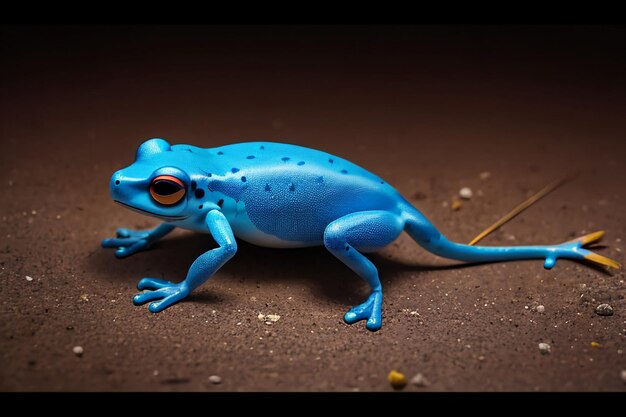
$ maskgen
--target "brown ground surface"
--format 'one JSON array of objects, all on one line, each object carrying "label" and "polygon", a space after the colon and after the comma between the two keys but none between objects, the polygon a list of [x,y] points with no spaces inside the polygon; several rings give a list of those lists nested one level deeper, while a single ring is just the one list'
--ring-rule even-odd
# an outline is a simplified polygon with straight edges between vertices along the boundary
[{"label": "brown ground surface", "polygon": [[[342,323],[343,312],[367,296],[367,286],[324,249],[270,250],[241,243],[238,255],[186,301],[155,315],[130,303],[137,282],[143,275],[182,280],[191,261],[214,244],[205,236],[179,231],[144,252],[120,261],[98,243],[121,226],[143,228],[156,223],[113,204],[107,192],[111,172],[131,162],[138,143],[153,136],[209,147],[230,142],[261,139],[285,141],[325,149],[366,167],[392,183],[453,240],[466,241],[543,185],[567,172],[579,170],[580,175],[484,241],[498,245],[555,243],[598,229],[607,229],[603,254],[624,262],[625,96],[624,27],[442,27],[213,28],[209,27],[3,28],[0,109],[1,136],[0,309],[0,390],[314,391],[391,390],[385,375],[394,368],[410,377],[420,371],[432,385],[408,390],[524,390],[626,390],[619,371],[626,369],[626,289],[623,272],[610,274],[562,259],[551,272],[543,269],[541,260],[465,266],[429,255],[405,235],[372,260],[379,266],[385,294],[383,329],[376,333]],[[463,185],[471,187],[476,195],[455,213],[447,205]],[[594,306],[608,301],[616,311],[610,318],[594,315]],[[269,326],[256,318],[259,313],[280,315],[279,321]],[[540,355],[539,342],[551,343],[551,355]],[[222,376],[222,385],[211,385],[209,375]],[[85,349],[81,358],[71,351],[77,344]],[[483,170],[492,173],[486,181],[478,177]]]}]

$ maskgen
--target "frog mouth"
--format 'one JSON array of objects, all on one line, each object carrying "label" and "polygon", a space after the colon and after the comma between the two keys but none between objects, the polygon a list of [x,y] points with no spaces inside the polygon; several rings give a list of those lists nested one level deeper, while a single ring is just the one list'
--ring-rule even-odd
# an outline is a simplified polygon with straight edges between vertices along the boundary
[{"label": "frog mouth", "polygon": [[182,220],[187,219],[188,216],[173,216],[163,215],[152,212],[139,208],[130,205],[117,200],[113,201],[133,211],[137,212],[141,214],[146,214],[164,219],[170,221],[178,221]]}]

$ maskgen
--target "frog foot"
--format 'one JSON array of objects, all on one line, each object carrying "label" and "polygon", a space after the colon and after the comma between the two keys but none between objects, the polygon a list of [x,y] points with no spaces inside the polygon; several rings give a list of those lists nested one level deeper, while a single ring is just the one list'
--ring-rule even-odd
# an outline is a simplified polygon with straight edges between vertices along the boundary
[{"label": "frog foot", "polygon": [[348,324],[353,324],[362,320],[366,320],[366,328],[371,331],[376,331],[380,329],[382,324],[382,291],[374,291],[365,302],[350,309],[344,316],[344,321]]},{"label": "frog foot", "polygon": [[117,248],[114,255],[119,258],[123,258],[131,255],[139,251],[146,249],[150,246],[150,231],[136,231],[124,228],[118,228],[116,232],[116,238],[104,239],[101,243],[103,248]]},{"label": "frog foot", "polygon": [[133,297],[133,303],[138,306],[150,301],[160,299],[160,301],[154,302],[149,305],[149,312],[156,313],[162,311],[186,297],[190,291],[185,281],[178,283],[174,283],[160,279],[154,278],[142,278],[136,287],[140,290],[152,290],[138,294]]},{"label": "frog foot", "polygon": [[549,247],[544,264],[544,268],[551,269],[558,258],[566,258],[586,261],[599,267],[618,270],[622,267],[617,261],[601,255],[584,248],[588,245],[595,243],[603,237],[605,231],[599,231],[590,233],[553,247]]}]

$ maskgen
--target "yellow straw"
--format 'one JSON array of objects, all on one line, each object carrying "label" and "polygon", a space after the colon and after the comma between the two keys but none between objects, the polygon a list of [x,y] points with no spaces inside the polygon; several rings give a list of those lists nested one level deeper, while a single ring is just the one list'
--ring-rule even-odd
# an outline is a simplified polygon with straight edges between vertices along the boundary
[{"label": "yellow straw", "polygon": [[570,177],[567,177],[553,181],[538,192],[517,206],[511,211],[504,216],[495,223],[476,236],[468,245],[474,245],[488,235],[522,212],[540,199],[554,190],[564,183]]}]

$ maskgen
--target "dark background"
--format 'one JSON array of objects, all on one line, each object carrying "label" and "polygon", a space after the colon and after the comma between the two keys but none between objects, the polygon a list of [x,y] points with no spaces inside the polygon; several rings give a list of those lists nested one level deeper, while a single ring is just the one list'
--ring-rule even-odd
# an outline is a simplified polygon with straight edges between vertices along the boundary
[{"label": "dark background", "polygon": [[[606,248],[598,251],[623,263],[624,220],[625,26],[596,25],[428,26],[73,26],[2,26],[0,42],[0,162],[2,169],[0,276],[0,389],[10,390],[387,390],[386,373],[395,368],[410,376],[421,371],[432,383],[426,390],[623,390],[625,289],[622,271],[611,275],[568,261],[559,261],[553,271],[544,271],[539,260],[464,267],[429,255],[404,236],[372,260],[379,266],[385,293],[383,330],[374,334],[342,323],[343,312],[366,296],[366,286],[322,248],[286,251],[263,249],[241,243],[238,255],[188,300],[156,316],[130,304],[136,282],[144,275],[180,281],[194,258],[213,245],[207,237],[178,231],[148,251],[119,262],[98,244],[118,227],[150,227],[154,221],[115,206],[108,197],[108,179],[113,171],[132,162],[136,147],[149,136],[209,147],[236,141],[275,140],[321,148],[349,159],[384,177],[426,214],[450,239],[466,241],[553,179],[576,171],[580,175],[484,241],[496,245],[560,242],[597,229],[607,229]],[[462,186],[472,187],[475,196],[456,212],[449,205]],[[615,316],[597,317],[592,310],[600,301],[613,304]],[[267,325],[257,319],[258,313],[282,315],[278,323]],[[552,355],[541,356],[537,343],[552,343]],[[212,373],[224,378],[218,387],[207,382]],[[76,344],[86,349],[82,359],[71,353]],[[486,181],[478,177],[486,170],[492,174]],[[545,304],[543,315],[532,308]]]}]

